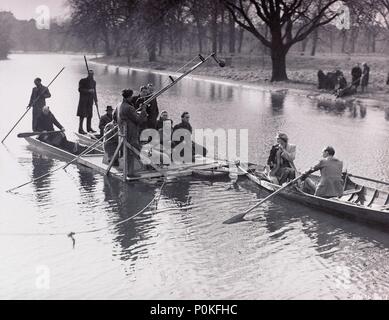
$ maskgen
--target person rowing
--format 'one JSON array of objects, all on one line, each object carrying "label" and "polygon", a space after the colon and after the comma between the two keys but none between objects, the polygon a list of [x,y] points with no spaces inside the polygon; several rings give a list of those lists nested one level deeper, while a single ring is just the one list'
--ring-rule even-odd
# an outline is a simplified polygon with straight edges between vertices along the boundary
[{"label": "person rowing", "polygon": [[[331,146],[327,146],[327,147],[323,149],[322,154],[323,159],[322,159],[314,166],[308,171],[304,172],[301,179],[304,181],[303,186],[303,191],[314,195],[320,197],[326,198],[339,197],[343,194],[343,189],[344,191],[342,176],[343,162],[334,157],[335,153],[335,149]],[[321,174],[320,180],[317,184],[310,178],[307,177],[312,173],[319,170]]]}]

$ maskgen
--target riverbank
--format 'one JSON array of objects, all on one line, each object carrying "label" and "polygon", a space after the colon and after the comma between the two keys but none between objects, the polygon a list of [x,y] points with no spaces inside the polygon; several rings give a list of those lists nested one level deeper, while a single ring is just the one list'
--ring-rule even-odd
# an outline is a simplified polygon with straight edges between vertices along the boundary
[{"label": "riverbank", "polygon": [[[389,86],[386,85],[386,80],[388,69],[386,56],[376,54],[372,55],[320,54],[314,57],[295,54],[290,54],[287,61],[288,75],[290,80],[281,82],[270,82],[271,74],[271,62],[268,56],[252,57],[254,56],[233,56],[225,68],[221,68],[211,60],[193,72],[193,74],[232,81],[236,81],[258,86],[267,90],[290,90],[306,96],[319,95],[327,92],[317,89],[317,71],[320,69],[326,72],[338,69],[342,70],[349,83],[351,78],[350,72],[352,67],[358,62],[366,62],[370,67],[370,81],[367,93],[359,93],[351,97],[361,101],[365,101],[371,104],[380,104],[389,102]],[[102,57],[93,59],[93,61],[106,64],[161,71],[174,72],[194,57],[175,56],[173,57],[160,57],[157,62],[150,62],[140,59],[133,59],[129,64],[126,57]]]}]

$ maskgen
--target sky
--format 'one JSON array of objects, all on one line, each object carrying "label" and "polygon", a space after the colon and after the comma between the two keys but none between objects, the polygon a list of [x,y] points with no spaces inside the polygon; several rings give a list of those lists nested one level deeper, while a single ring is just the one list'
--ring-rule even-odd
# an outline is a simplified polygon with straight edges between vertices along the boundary
[{"label": "sky", "polygon": [[35,11],[39,6],[44,5],[48,7],[50,11],[50,15],[52,18],[57,17],[63,17],[68,11],[65,5],[66,0],[0,0],[0,11],[11,11],[17,19],[22,20],[27,20],[38,17],[38,13]]}]

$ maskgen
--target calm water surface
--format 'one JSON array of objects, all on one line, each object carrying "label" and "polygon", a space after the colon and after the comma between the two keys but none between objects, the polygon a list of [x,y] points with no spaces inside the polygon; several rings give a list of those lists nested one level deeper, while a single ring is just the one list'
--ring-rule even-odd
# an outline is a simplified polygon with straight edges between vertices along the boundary
[{"label": "calm water surface", "polygon": [[[257,208],[257,221],[223,226],[222,221],[242,211],[266,195],[248,181],[243,180],[231,188],[228,179],[213,182],[185,178],[167,182],[161,190],[162,182],[127,185],[103,177],[83,167],[71,166],[51,174],[46,178],[21,188],[14,194],[4,193],[10,188],[64,165],[61,160],[37,154],[28,149],[25,142],[12,134],[0,148],[0,260],[0,298],[152,299],[157,298],[216,299],[389,298],[389,234],[277,198]],[[183,81],[159,98],[160,109],[167,109],[176,123],[182,111],[189,110],[193,127],[204,128],[249,129],[249,160],[262,164],[278,130],[286,131],[298,147],[296,166],[304,170],[317,160],[324,145],[332,144],[350,172],[389,181],[389,111],[375,106],[339,107],[322,105],[303,97],[280,92],[271,94],[257,89],[189,78]],[[76,110],[78,99],[78,81],[85,73],[82,56],[68,55],[11,55],[9,61],[0,61],[0,95],[2,102],[2,116],[0,120],[0,133],[2,138],[25,109],[35,76],[40,76],[45,84],[65,65],[65,71],[51,87],[52,98],[47,100],[59,121],[65,126],[69,139],[77,126]],[[120,101],[120,90],[126,87],[135,88],[152,81],[158,89],[167,80],[165,75],[95,65],[101,114],[106,104],[116,106]],[[77,234],[74,250],[71,240],[64,235],[47,236],[38,234],[90,230],[96,228],[105,228],[97,233]],[[120,225],[116,223],[135,214],[147,205],[155,196],[160,200],[134,219]],[[20,123],[15,132],[30,131],[31,114]]]}]

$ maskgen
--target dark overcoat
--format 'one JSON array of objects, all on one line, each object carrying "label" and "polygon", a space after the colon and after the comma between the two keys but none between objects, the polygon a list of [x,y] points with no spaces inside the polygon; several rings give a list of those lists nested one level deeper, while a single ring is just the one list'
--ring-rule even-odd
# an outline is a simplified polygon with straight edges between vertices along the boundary
[{"label": "dark overcoat", "polygon": [[[78,90],[80,94],[78,107],[77,112],[77,116],[82,117],[92,117],[93,115],[93,103],[97,100],[96,93],[96,81],[87,77],[88,78],[84,78],[79,81],[79,88]],[[94,89],[94,92],[89,92],[90,89]]]}]

